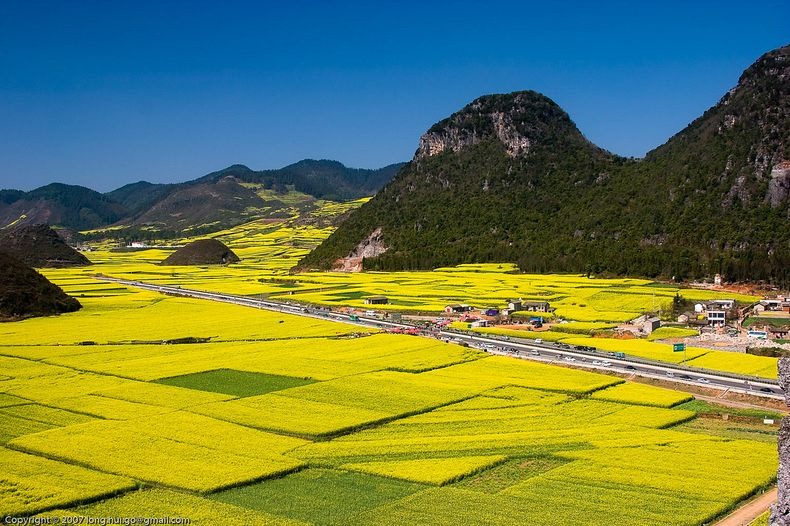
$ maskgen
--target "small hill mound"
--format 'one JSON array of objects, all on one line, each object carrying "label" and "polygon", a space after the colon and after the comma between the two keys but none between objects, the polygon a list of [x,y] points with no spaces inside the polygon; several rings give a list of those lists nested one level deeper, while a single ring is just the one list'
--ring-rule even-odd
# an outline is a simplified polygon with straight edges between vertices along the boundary
[{"label": "small hill mound", "polygon": [[34,225],[24,225],[5,233],[0,233],[0,249],[19,260],[26,265],[38,268],[57,268],[88,265],[92,264],[85,256],[71,247],[51,228],[43,223]]},{"label": "small hill mound", "polygon": [[82,306],[77,300],[67,295],[59,288],[33,269],[27,266],[15,258],[0,251],[0,319],[4,321],[23,318],[58,314],[79,310]]},{"label": "small hill mound", "polygon": [[240,261],[237,255],[223,243],[215,239],[202,239],[190,243],[179,249],[161,262],[161,265],[214,265],[235,263]]}]

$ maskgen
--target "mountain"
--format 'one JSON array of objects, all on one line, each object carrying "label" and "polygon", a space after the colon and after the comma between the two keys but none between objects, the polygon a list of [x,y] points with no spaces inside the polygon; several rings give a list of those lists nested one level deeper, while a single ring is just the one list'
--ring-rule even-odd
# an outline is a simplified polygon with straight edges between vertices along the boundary
[{"label": "mountain", "polygon": [[234,165],[223,170],[206,175],[196,181],[215,181],[224,177],[232,176],[244,182],[262,184],[264,188],[282,191],[289,185],[295,190],[322,199],[342,201],[373,195],[387,182],[393,178],[397,172],[405,163],[397,163],[378,169],[361,169],[349,168],[338,161],[306,159],[280,169],[270,170],[254,171],[243,165]]},{"label": "mountain", "polygon": [[0,228],[15,224],[46,224],[62,226],[78,230],[95,228],[115,223],[129,212],[123,205],[100,193],[84,187],[57,183],[53,183],[28,192],[3,190],[0,194]]},{"label": "mountain", "polygon": [[49,267],[58,268],[90,265],[88,258],[68,245],[53,229],[46,225],[39,224],[37,225],[23,225],[8,231],[0,231],[0,250],[14,257],[26,265],[39,268]]},{"label": "mountain", "polygon": [[0,321],[5,321],[36,316],[50,315],[76,311],[81,308],[80,303],[75,299],[65,294],[60,288],[48,281],[45,277],[4,252],[0,252]]},{"label": "mountain", "polygon": [[374,170],[348,168],[336,161],[304,160],[281,169],[255,171],[243,165],[234,165],[185,183],[164,185],[141,182],[125,186],[106,194],[125,205],[132,212],[118,224],[136,231],[135,227],[157,232],[188,232],[192,234],[208,233],[262,217],[281,218],[306,213],[315,208],[317,199],[342,201],[374,194],[387,180],[392,178],[402,163]]},{"label": "mountain", "polygon": [[217,181],[178,185],[143,212],[121,221],[122,225],[144,226],[158,230],[187,231],[198,228],[217,230],[264,216],[268,213],[283,206],[278,200],[267,202],[232,176],[227,176]]},{"label": "mountain", "polygon": [[158,184],[145,181],[139,181],[141,182],[131,183],[103,195],[112,200],[122,204],[131,214],[135,214],[143,212],[152,206],[158,201],[164,197],[178,185],[172,184]]},{"label": "mountain", "polygon": [[[318,199],[344,201],[371,195],[394,176],[403,163],[391,165],[375,170],[349,168],[336,161],[320,160],[304,160],[280,169],[256,171],[242,165],[234,165],[190,181],[174,184],[159,184],[142,181],[125,185],[104,195],[87,188],[56,183],[28,192],[16,190],[0,190],[0,228],[29,224],[48,224],[75,230],[99,229],[113,225],[113,235],[135,238],[150,236],[174,236],[184,232],[194,234],[211,232],[257,218],[280,218],[308,212],[316,207]],[[88,237],[106,236],[106,233],[96,233]]]},{"label": "mountain", "polygon": [[514,261],[524,270],[600,273],[685,278],[705,277],[720,271],[728,280],[763,279],[790,285],[790,118],[790,46],[767,53],[743,73],[737,85],[699,119],[641,160],[625,159],[605,151],[588,142],[561,108],[543,95],[530,91],[481,97],[429,129],[421,138],[413,159],[374,198],[357,210],[322,244],[300,262],[298,269],[425,269],[466,262]]}]

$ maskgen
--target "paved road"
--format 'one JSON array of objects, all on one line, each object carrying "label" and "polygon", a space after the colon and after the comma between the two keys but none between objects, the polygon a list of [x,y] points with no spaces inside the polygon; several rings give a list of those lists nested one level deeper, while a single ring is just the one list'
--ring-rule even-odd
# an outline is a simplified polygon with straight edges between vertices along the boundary
[{"label": "paved road", "polygon": [[[486,336],[447,330],[421,331],[420,335],[458,342],[496,354],[510,355],[557,365],[569,365],[590,369],[626,373],[680,383],[777,399],[784,398],[777,381],[750,376],[699,369],[682,365],[648,360],[627,356],[615,356],[611,353],[591,348],[580,349],[558,343],[494,336]],[[258,299],[252,297],[202,291],[102,276],[97,275],[97,279],[172,295],[217,301],[357,325],[370,328],[407,330],[416,331],[419,327],[404,323],[398,323],[371,317],[364,317],[334,312],[324,308],[317,308],[286,302]]]}]

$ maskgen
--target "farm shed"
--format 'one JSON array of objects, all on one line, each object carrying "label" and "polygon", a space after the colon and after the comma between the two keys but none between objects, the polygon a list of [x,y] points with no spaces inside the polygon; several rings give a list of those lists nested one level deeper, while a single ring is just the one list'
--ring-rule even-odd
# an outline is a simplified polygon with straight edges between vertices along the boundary
[{"label": "farm shed", "polygon": [[384,296],[371,296],[364,299],[364,304],[384,305],[389,303],[388,297]]},{"label": "farm shed", "polygon": [[659,317],[651,317],[643,322],[642,327],[643,332],[650,334],[655,330],[659,328],[661,324]]}]

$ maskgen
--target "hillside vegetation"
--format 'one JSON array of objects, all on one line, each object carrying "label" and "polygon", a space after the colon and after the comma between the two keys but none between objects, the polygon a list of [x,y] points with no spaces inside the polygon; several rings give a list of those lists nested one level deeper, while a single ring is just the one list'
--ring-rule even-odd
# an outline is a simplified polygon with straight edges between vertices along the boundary
[{"label": "hillside vegetation", "polygon": [[351,216],[328,240],[300,262],[299,269],[330,269],[340,260],[357,252],[374,232],[378,250],[367,252],[364,268],[381,270],[426,269],[461,263],[497,261],[517,262],[522,270],[597,273],[685,279],[723,274],[730,280],[767,280],[784,285],[790,284],[790,170],[782,170],[780,163],[790,157],[790,46],[767,53],[743,73],[737,85],[706,113],[643,160],[625,159],[604,151],[587,141],[562,109],[543,95],[531,91],[481,97],[425,132],[413,160],[377,196]]}]

